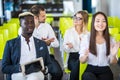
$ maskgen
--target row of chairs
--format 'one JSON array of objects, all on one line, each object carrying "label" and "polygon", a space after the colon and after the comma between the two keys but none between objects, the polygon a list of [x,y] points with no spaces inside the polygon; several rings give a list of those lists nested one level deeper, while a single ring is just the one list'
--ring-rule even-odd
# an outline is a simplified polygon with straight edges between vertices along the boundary
[{"label": "row of chairs", "polygon": [[59,29],[63,39],[65,32],[68,28],[69,28],[73,26],[73,22],[72,18],[68,17],[67,18],[61,17],[59,21]]},{"label": "row of chairs", "polygon": [[18,36],[18,34],[19,22],[17,21],[20,21],[16,18],[14,18],[12,19],[6,23],[5,23],[1,26],[0,27],[0,59],[2,59],[4,48],[7,40],[13,39],[14,38]]}]

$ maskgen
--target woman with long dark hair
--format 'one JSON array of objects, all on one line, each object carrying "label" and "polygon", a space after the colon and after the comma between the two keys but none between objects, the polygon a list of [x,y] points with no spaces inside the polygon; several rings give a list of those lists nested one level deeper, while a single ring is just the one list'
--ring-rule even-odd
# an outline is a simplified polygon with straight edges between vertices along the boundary
[{"label": "woman with long dark hair", "polygon": [[87,62],[88,64],[88,65],[84,73],[83,74],[82,79],[85,80],[113,80],[113,74],[109,66],[110,63],[116,63],[117,61],[116,55],[119,47],[119,44],[115,42],[115,40],[111,37],[110,37],[109,33],[107,17],[103,12],[98,12],[94,14],[92,20],[91,26],[91,30],[90,35],[86,35],[83,39],[81,43],[82,48],[81,48],[79,53],[80,55],[80,62],[83,63]]}]

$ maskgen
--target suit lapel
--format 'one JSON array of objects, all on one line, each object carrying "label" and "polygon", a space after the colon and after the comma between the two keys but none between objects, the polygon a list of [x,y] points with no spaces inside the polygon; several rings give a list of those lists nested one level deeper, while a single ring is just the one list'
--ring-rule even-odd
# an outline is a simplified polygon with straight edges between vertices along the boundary
[{"label": "suit lapel", "polygon": [[35,46],[36,54],[37,59],[38,58],[40,53],[39,49],[40,47],[40,40],[39,40],[35,38],[34,39]]},{"label": "suit lapel", "polygon": [[14,48],[13,49],[15,52],[17,61],[20,61],[21,53],[21,38],[19,36],[15,42]]}]

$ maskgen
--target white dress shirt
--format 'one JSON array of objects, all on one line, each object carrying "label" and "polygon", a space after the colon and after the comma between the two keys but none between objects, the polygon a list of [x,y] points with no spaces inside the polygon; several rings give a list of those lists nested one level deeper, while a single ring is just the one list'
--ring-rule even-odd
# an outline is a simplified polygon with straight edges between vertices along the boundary
[{"label": "white dress shirt", "polygon": [[[97,49],[96,47],[97,51],[97,56],[96,56],[89,52],[88,55],[89,53],[87,63],[94,66],[109,66],[110,62],[110,58],[111,54],[107,56],[106,55],[106,42],[105,42],[101,44],[96,44]],[[81,48],[79,52],[80,56],[80,57],[84,56],[85,51],[88,50],[89,46],[90,35],[85,35],[87,36],[83,36],[85,37],[81,39],[83,39],[81,42],[81,46],[80,44]],[[111,45],[115,43],[115,40],[112,38],[110,38],[110,43]]]},{"label": "white dress shirt", "polygon": [[39,39],[46,38],[50,39],[51,38],[55,38],[54,43],[53,41],[50,45],[50,47],[59,47],[59,43],[52,28],[48,23],[40,23],[39,27],[34,29],[33,36]]},{"label": "white dress shirt", "polygon": [[46,38],[51,39],[49,38],[54,38],[54,42],[51,42],[50,46],[48,46],[49,54],[50,52],[50,47],[55,47],[53,48],[59,47],[59,43],[52,28],[48,23],[40,23],[39,27],[34,29],[33,36],[41,40],[42,38]]},{"label": "white dress shirt", "polygon": [[27,43],[27,42],[23,36],[21,34],[21,51],[20,64],[24,64],[28,62],[30,62],[35,59],[36,59],[36,53],[34,41],[33,37],[34,36],[30,37],[29,41],[30,39],[29,43],[29,47]]},{"label": "white dress shirt", "polygon": [[[73,27],[67,30],[66,31],[64,37],[63,45],[63,49],[68,53],[73,52],[79,52],[80,49],[81,39],[85,34],[85,32],[83,35],[83,33],[79,35],[75,29],[75,27]],[[67,44],[66,46],[67,43],[72,43],[73,47],[74,48],[69,48]],[[86,32],[86,34],[87,34],[87,33]]]}]

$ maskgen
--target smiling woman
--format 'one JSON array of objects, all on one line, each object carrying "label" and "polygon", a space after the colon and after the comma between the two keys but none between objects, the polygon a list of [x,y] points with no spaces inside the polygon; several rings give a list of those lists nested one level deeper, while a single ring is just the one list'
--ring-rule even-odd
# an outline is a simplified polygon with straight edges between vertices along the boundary
[{"label": "smiling woman", "polygon": [[[111,65],[109,64],[115,63],[117,62],[117,58],[116,57],[119,46],[119,44],[115,42],[115,41],[111,36],[110,38],[108,27],[107,16],[102,12],[98,12],[94,14],[92,19],[91,28],[90,36],[88,36],[84,37],[82,41],[81,42],[80,48],[81,47],[83,48],[79,51],[80,57],[80,61],[81,63],[85,63],[85,61],[88,65],[85,71],[82,76],[82,80],[113,80],[113,74],[109,66]],[[87,46],[88,47],[83,47],[83,46]]]},{"label": "smiling woman", "polygon": [[103,15],[100,14],[96,16],[95,21],[95,25],[94,23],[95,28],[97,31],[101,31],[105,30],[106,26],[107,26],[106,21]]},{"label": "smiling woman", "polygon": [[[78,55],[79,50],[83,47],[78,46],[81,44],[81,40],[84,36],[85,34],[86,36],[88,32],[87,31],[86,26],[87,28],[88,18],[88,13],[84,11],[79,11],[74,15],[73,20],[74,26],[71,28],[67,30],[66,31],[64,36],[63,47],[64,51],[68,53],[69,53],[68,64],[68,69],[71,70],[70,76],[70,80],[79,80],[79,53]],[[71,35],[73,36],[68,36]]]}]

